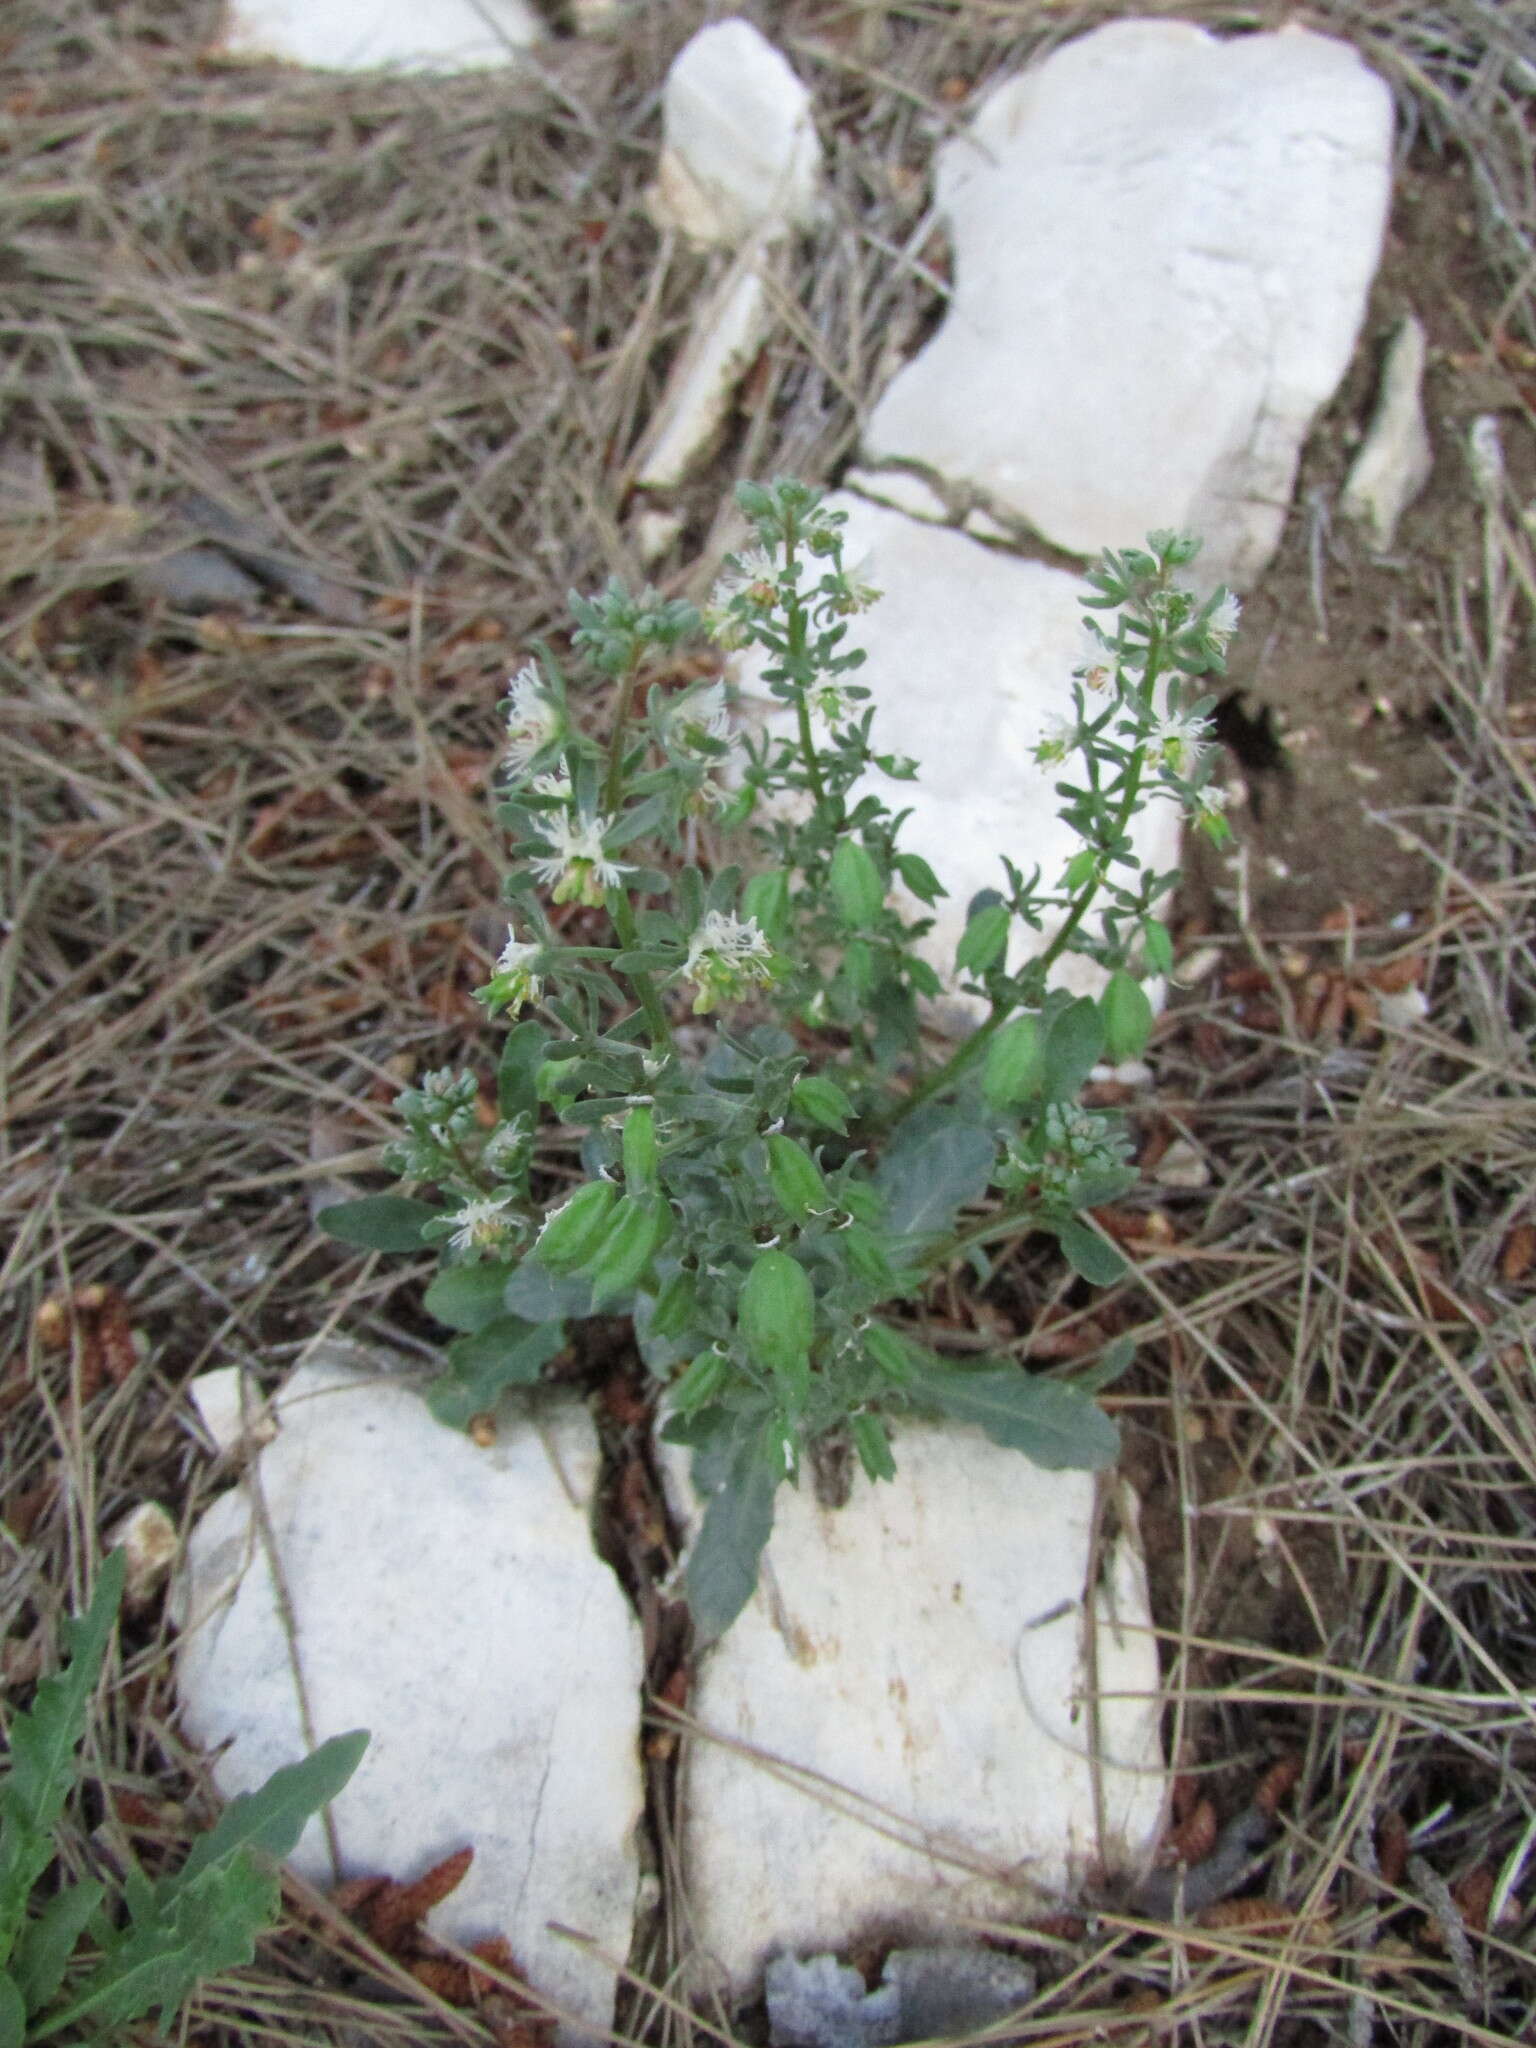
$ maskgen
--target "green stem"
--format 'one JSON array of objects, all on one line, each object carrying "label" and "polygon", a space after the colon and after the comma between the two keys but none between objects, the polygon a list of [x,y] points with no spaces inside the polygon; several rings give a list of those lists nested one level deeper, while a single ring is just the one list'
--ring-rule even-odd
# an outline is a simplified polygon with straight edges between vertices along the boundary
[{"label": "green stem", "polygon": [[[1009,1007],[995,1006],[992,1015],[956,1051],[949,1060],[908,1096],[894,1122],[898,1125],[917,1108],[961,1076],[1012,1012]],[[1103,882],[1103,871],[1096,873],[1082,888],[1068,915],[1038,962],[1041,973],[1047,974],[1058,961],[1091,908]],[[1107,839],[1119,839],[1134,814],[1140,793],[1146,758],[1145,748],[1138,745]],[[1148,705],[1161,672],[1161,634],[1155,630],[1149,640],[1140,693]]]},{"label": "green stem", "polygon": [[[803,685],[798,685],[799,693],[796,702],[798,740],[801,756],[819,817],[826,810],[827,794],[822,777]],[[797,594],[789,610],[787,667],[792,673],[805,662],[808,613]],[[786,566],[792,569],[795,563],[794,538],[792,530],[786,535]]]},{"label": "green stem", "polygon": [[610,818],[616,814],[623,790],[623,761],[627,728],[638,676],[638,657],[621,679],[609,749],[601,810]]},{"label": "green stem", "polygon": [[[653,1045],[659,1052],[674,1050],[671,1030],[651,976],[647,970],[632,968],[624,972],[646,1019]],[[608,891],[607,908],[625,951],[637,947],[638,940],[633,911],[626,893],[621,888]]]}]

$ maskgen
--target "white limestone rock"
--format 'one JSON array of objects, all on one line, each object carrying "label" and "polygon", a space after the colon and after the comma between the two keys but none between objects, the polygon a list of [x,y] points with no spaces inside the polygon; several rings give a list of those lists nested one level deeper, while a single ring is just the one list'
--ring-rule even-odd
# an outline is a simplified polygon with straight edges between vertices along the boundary
[{"label": "white limestone rock", "polygon": [[[872,690],[876,750],[916,759],[918,781],[900,783],[875,771],[866,780],[897,810],[910,810],[900,845],[926,859],[950,894],[930,910],[896,892],[906,914],[935,919],[917,950],[949,981],[971,898],[983,888],[1006,888],[1003,855],[1028,874],[1039,865],[1046,888],[1054,887],[1079,842],[1057,816],[1059,768],[1038,767],[1030,752],[1054,717],[1071,715],[1071,672],[1085,659],[1081,581],[1065,572],[981,545],[956,530],[933,526],[846,494],[834,494],[828,504],[848,513],[844,559],[884,594],[853,626],[850,642],[866,648],[869,660],[854,679]],[[1182,819],[1176,804],[1155,796],[1133,826],[1133,842],[1142,860],[1160,871],[1177,866]],[[1090,962],[1064,961],[1056,979],[1079,992],[1095,992],[1104,980]],[[1050,928],[1038,936],[1016,928],[1008,963],[1015,968],[1052,937]],[[959,1023],[980,1014],[976,999],[954,996],[939,1021]],[[748,708],[762,711],[767,700],[752,698],[753,668],[743,662],[743,686]]]},{"label": "white limestone rock", "polygon": [[378,0],[231,0],[219,49],[222,54],[245,59],[273,59],[323,69],[349,71],[389,69],[446,72],[493,68],[515,60],[517,53],[543,39],[544,26],[527,0]]},{"label": "white limestone rock", "polygon": [[[476,1853],[465,1881],[429,1916],[428,1929],[464,1942],[503,1933],[534,1986],[591,2030],[610,2028],[616,1976],[597,1957],[546,1931],[552,1920],[589,1934],[608,1955],[626,1956],[638,1884],[635,1832],[643,1803],[637,1744],[642,1663],[638,1624],[615,1578],[593,1549],[588,1526],[599,1453],[590,1417],[574,1400],[549,1398],[529,1419],[510,1406],[488,1450],[433,1421],[419,1395],[377,1354],[325,1341],[311,1348],[278,1400],[279,1434],[237,1487],[214,1502],[193,1533],[181,1596],[177,1679],[184,1733],[209,1752],[218,1789],[230,1798],[306,1752],[305,1711],[316,1741],[361,1725],[372,1732],[365,1759],[332,1810],[342,1865],[334,1871],[319,1822],[310,1823],[292,1863],[323,1887],[342,1876],[381,1872],[409,1879],[467,1843]],[[290,1643],[252,1498],[257,1486],[294,1632]]]},{"label": "white limestone rock", "polygon": [[[1131,1495],[1118,1488],[1121,1536],[1109,1542],[1097,1594],[1090,1594],[1096,1482],[1089,1473],[1044,1471],[960,1425],[911,1425],[895,1436],[896,1480],[874,1487],[859,1477],[844,1509],[821,1509],[809,1482],[781,1489],[764,1571],[752,1601],[699,1667],[691,1709],[704,1732],[687,1740],[683,1784],[683,1860],[702,1977],[736,1997],[747,1995],[772,1952],[848,1948],[871,1932],[913,1940],[961,1932],[965,1916],[1025,1916],[1099,1871],[1139,1865],[1157,1834],[1164,1790],[1158,1667]],[[679,1453],[667,1468],[692,1522],[699,1512]]]},{"label": "white limestone rock", "polygon": [[771,315],[763,244],[755,240],[743,250],[700,312],[693,335],[675,364],[636,461],[636,483],[646,489],[666,489],[682,484],[714,442],[728,414],[737,387],[754,360],[768,332]]},{"label": "white limestone rock", "polygon": [[954,294],[942,329],[879,399],[864,444],[866,459],[914,458],[958,483],[980,485],[997,513],[1014,512],[1055,545],[1086,557],[1168,526],[1202,533],[1206,580],[1252,585],[1279,542],[1303,436],[1348,366],[1379,257],[1391,188],[1391,93],[1347,44],[1296,27],[1224,41],[1178,20],[1116,22],[1069,43],[986,95],[967,133],[940,150],[935,192],[954,236]]},{"label": "white limestone rock", "polygon": [[700,243],[734,249],[752,235],[778,236],[811,223],[818,208],[822,157],[811,115],[810,96],[783,56],[747,21],[734,17],[701,29],[680,52],[669,71],[663,98],[664,146],[649,207],[658,225],[678,229]]},{"label": "white limestone rock", "polygon": [[188,1389],[201,1422],[216,1452],[229,1454],[245,1444],[260,1445],[271,1441],[277,1432],[269,1406],[251,1375],[239,1366],[219,1367],[198,1376]]},{"label": "white limestone rock", "polygon": [[1426,337],[1421,323],[1410,313],[1397,326],[1385,353],[1373,416],[1340,495],[1340,510],[1363,525],[1371,545],[1378,553],[1391,550],[1401,516],[1424,490],[1433,468],[1433,451],[1423,412],[1422,388],[1426,359]]}]

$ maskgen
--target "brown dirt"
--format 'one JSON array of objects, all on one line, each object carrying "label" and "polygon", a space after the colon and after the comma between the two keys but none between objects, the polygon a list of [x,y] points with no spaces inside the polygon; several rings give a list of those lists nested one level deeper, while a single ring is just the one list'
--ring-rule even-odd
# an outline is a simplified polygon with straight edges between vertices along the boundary
[{"label": "brown dirt", "polygon": [[[428,1065],[491,1062],[495,1045],[470,997],[495,947],[499,848],[482,808],[501,680],[533,636],[559,630],[567,587],[635,573],[625,467],[708,275],[703,258],[659,255],[642,208],[666,63],[707,11],[700,0],[645,3],[613,41],[551,45],[540,82],[331,81],[207,62],[215,11],[200,0],[13,0],[0,25],[1,300],[11,406],[0,428],[0,770],[7,796],[0,946],[0,1276],[15,1335],[0,1371],[5,1545],[0,1694],[20,1704],[52,1654],[58,1616],[127,1508],[157,1497],[187,1526],[224,1477],[198,1446],[184,1388],[205,1365],[247,1362],[270,1383],[323,1326],[432,1354],[416,1269],[347,1257],[315,1235],[313,1209],[375,1168],[398,1082]],[[1060,1362],[1071,1324],[1135,1332],[1141,1362],[1113,1396],[1141,1491],[1178,1759],[1237,1810],[1277,1753],[1298,1762],[1278,1846],[1254,1885],[1332,1916],[1318,1944],[1090,1927],[1010,1932],[1045,1968],[1039,2027],[1064,2044],[1133,2025],[1259,2044],[1376,2036],[1511,2044],[1529,2033],[1535,1430],[1529,1263],[1532,977],[1531,540],[1518,515],[1536,491],[1530,161],[1510,132],[1521,6],[1331,3],[1307,18],[1362,41],[1416,125],[1361,357],[1310,446],[1279,562],[1249,603],[1232,675],[1250,720],[1269,709],[1288,770],[1244,764],[1248,891],[1203,859],[1187,893],[1188,951],[1215,946],[1158,1037],[1156,1104],[1135,1114],[1146,1158],[1187,1136],[1211,1168],[1204,1187],[1147,1186],[1124,1218],[1137,1274],[1112,1302],[1089,1301],[1029,1242],[979,1300],[959,1277],[930,1309],[996,1351]],[[736,475],[836,476],[891,338],[910,343],[937,314],[936,244],[922,214],[932,143],[988,78],[1111,10],[997,0],[805,3],[747,9],[787,43],[835,149],[836,219],[799,261],[787,316],[713,469],[679,497],[689,525],[663,572],[674,588],[708,582]],[[199,2042],[485,2039],[477,2024],[387,1991],[353,1950],[294,1918],[240,1984],[195,2008]],[[1324,520],[1371,399],[1375,344],[1407,303],[1428,323],[1436,477],[1386,564]],[[213,487],[351,595],[326,617],[267,593],[243,611],[194,616],[142,583],[189,490]],[[153,1604],[127,1627],[92,1739],[104,1778],[155,1806],[146,1860],[180,1853],[203,1779],[174,1727],[165,1615]],[[1506,1920],[1476,1947],[1471,1988],[1420,1935],[1444,1883],[1502,1874]],[[1496,516],[1479,510],[1459,457],[1468,418],[1493,409],[1503,421],[1512,489]],[[1427,992],[1426,1029],[1382,1035],[1362,966],[1384,958]],[[1294,18],[1295,8],[1170,5],[1234,30]],[[126,1305],[138,1349],[108,1345],[91,1286]],[[72,1814],[69,1853],[84,1867],[103,1839],[92,1804]],[[1431,854],[1404,851],[1368,811],[1401,813]],[[1422,1881],[1387,1846],[1421,1822]]]}]

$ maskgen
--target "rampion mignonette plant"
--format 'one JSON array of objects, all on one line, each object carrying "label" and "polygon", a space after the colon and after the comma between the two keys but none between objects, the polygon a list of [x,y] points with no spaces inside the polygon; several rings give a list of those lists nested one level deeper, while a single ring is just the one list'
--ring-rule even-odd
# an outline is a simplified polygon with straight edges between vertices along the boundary
[{"label": "rampion mignonette plant", "polygon": [[[457,1335],[429,1399],[440,1420],[464,1427],[509,1385],[532,1382],[563,1345],[568,1318],[627,1313],[646,1366],[664,1386],[665,1437],[688,1446],[707,1509],[687,1570],[687,1598],[705,1635],[721,1633],[751,1594],[778,1486],[809,1468],[828,1485],[850,1447],[872,1481],[894,1474],[888,1422],[904,1412],[958,1416],[1048,1468],[1105,1466],[1117,1452],[1116,1428],[1092,1397],[1127,1361],[1121,1346],[1072,1380],[942,1357],[921,1340],[918,1306],[931,1279],[962,1258],[985,1275],[988,1245],[1044,1230],[1088,1281],[1112,1282],[1122,1261],[1085,1215],[1135,1179],[1116,1121],[1077,1103],[1091,1067],[1141,1052],[1153,1014],[1130,962],[1167,974],[1171,938],[1156,913],[1175,876],[1146,870],[1131,846],[1132,820],[1153,795],[1172,795],[1211,833],[1224,831],[1198,678],[1220,668],[1238,607],[1223,591],[1202,602],[1178,583],[1198,544],[1159,532],[1142,552],[1107,553],[1091,576],[1089,652],[1072,685],[1072,710],[1039,743],[1079,847],[1052,885],[1001,860],[1000,888],[973,901],[956,962],[962,986],[989,1006],[983,1024],[945,1058],[932,1055],[919,1010],[942,986],[914,945],[928,929],[890,899],[931,907],[945,891],[867,775],[909,781],[917,765],[874,750],[875,704],[847,621],[878,597],[843,560],[842,516],[798,482],[740,488],[757,545],[729,562],[707,611],[618,585],[574,605],[576,651],[612,682],[599,740],[552,652],[542,646],[511,683],[501,820],[513,839],[508,940],[480,996],[490,1014],[515,1016],[497,1066],[497,1122],[483,1127],[474,1074],[436,1071],[398,1099],[407,1132],[387,1163],[434,1198],[371,1197],[328,1212],[334,1235],[378,1249],[441,1248],[426,1307]],[[649,679],[704,629],[729,648],[757,647],[779,713],[757,734],[735,727],[722,682],[675,690]],[[1052,968],[1070,952],[1108,970],[1097,1001],[1052,988]],[[713,866],[694,856],[701,815],[742,846],[745,865]],[[1016,926],[1052,936],[1024,965],[1007,964]],[[593,911],[570,940],[545,904]]]}]

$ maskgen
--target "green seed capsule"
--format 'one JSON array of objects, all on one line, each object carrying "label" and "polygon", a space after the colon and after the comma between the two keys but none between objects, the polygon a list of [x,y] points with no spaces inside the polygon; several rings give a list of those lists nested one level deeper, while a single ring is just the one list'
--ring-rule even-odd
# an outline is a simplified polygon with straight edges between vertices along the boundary
[{"label": "green seed capsule", "polygon": [[772,1135],[766,1141],[770,1182],[781,1207],[797,1222],[805,1222],[812,1213],[829,1208],[830,1200],[821,1172],[807,1151],[794,1140],[782,1135]]},{"label": "green seed capsule", "polygon": [[653,1179],[657,1158],[657,1146],[653,1113],[649,1106],[641,1105],[632,1109],[624,1123],[622,1139],[622,1161],[626,1184],[633,1191],[645,1188]]},{"label": "green seed capsule", "polygon": [[586,1183],[546,1219],[534,1249],[540,1262],[549,1272],[562,1277],[576,1272],[591,1259],[607,1231],[618,1192],[615,1186],[603,1180]]},{"label": "green seed capsule", "polygon": [[672,1403],[678,1413],[685,1416],[695,1413],[711,1401],[724,1384],[729,1368],[729,1359],[713,1348],[698,1355],[672,1385]]},{"label": "green seed capsule", "polygon": [[620,1201],[612,1222],[594,1256],[588,1262],[592,1274],[594,1307],[631,1290],[638,1282],[668,1234],[671,1222],[670,1207],[661,1196],[653,1194],[636,1198],[627,1196]]},{"label": "green seed capsule", "polygon": [[738,1307],[738,1329],[752,1359],[773,1374],[794,1395],[802,1395],[809,1389],[809,1352],[814,1333],[815,1307],[813,1287],[804,1267],[783,1251],[769,1250],[758,1255],[743,1287]]}]

